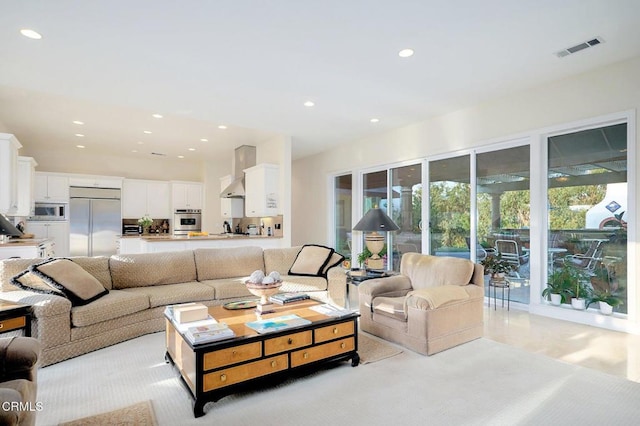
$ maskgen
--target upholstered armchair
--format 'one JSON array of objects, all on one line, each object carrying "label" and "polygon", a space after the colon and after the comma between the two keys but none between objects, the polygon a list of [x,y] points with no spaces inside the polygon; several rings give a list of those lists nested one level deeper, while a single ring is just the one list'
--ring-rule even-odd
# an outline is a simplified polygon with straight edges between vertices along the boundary
[{"label": "upholstered armchair", "polygon": [[430,355],[469,341],[481,337],[483,332],[484,268],[480,265],[465,259],[407,253],[402,256],[399,275],[368,280],[359,285],[360,320],[361,330],[399,344],[422,354]]},{"label": "upholstered armchair", "polygon": [[36,414],[39,408],[36,399],[37,384],[36,386],[37,363],[40,352],[40,345],[37,339],[29,337],[5,337],[0,339],[0,425],[35,425]]}]

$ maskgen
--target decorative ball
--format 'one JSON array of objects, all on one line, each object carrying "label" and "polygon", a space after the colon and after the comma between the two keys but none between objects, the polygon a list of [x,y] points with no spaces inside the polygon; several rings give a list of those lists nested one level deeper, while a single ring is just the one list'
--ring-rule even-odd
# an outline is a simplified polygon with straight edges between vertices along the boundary
[{"label": "decorative ball", "polygon": [[263,271],[261,270],[255,270],[250,276],[249,281],[253,283],[262,283],[263,280],[265,276]]},{"label": "decorative ball", "polygon": [[269,277],[273,278],[274,281],[279,281],[281,280],[281,276],[280,276],[279,272],[275,271],[273,271],[269,273]]},{"label": "decorative ball", "polygon": [[268,277],[264,277],[261,284],[266,285],[272,284],[277,281],[275,280],[270,276],[266,276]]}]

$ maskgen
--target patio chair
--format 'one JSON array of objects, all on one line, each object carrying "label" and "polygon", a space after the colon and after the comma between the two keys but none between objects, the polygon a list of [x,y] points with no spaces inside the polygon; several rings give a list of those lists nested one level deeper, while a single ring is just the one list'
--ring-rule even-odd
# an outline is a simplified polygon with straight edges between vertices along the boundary
[{"label": "patio chair", "polygon": [[592,275],[598,262],[602,260],[602,245],[603,241],[599,240],[595,240],[590,243],[589,247],[585,253],[581,254],[580,253],[568,255],[562,258],[556,259],[555,264],[560,265],[564,262],[568,262],[577,269],[580,269]]},{"label": "patio chair", "polygon": [[514,274],[519,278],[520,278],[519,272],[520,266],[526,264],[529,260],[529,254],[523,252],[515,240],[497,239],[495,242],[495,250],[500,254],[502,259],[512,265]]}]

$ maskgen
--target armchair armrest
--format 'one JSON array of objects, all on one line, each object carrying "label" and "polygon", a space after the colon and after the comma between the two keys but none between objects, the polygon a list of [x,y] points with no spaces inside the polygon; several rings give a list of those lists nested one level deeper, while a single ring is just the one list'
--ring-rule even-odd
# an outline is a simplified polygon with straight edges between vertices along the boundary
[{"label": "armchair armrest", "polygon": [[398,297],[406,295],[412,288],[410,278],[404,275],[397,275],[393,276],[367,280],[361,283],[358,288],[359,294],[372,298],[380,296],[391,297]]},{"label": "armchair armrest", "polygon": [[26,379],[35,382],[36,366],[40,353],[40,344],[37,339],[29,337],[7,337],[5,338],[0,338],[0,365],[2,369],[0,372],[0,381],[5,381],[17,379]]},{"label": "armchair armrest", "polygon": [[408,307],[423,310],[432,310],[453,303],[469,299],[470,295],[465,286],[449,285],[440,286],[420,289],[409,292],[406,303]]}]

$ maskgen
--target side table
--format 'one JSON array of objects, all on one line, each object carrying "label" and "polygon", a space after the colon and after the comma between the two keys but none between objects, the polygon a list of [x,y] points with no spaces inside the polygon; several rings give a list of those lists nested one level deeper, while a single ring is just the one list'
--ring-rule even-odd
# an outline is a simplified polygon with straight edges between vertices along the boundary
[{"label": "side table", "polygon": [[31,307],[30,305],[1,300],[0,301],[0,333],[23,329],[24,336],[31,337]]},{"label": "side table", "polygon": [[507,278],[503,278],[499,280],[490,278],[489,283],[489,309],[491,302],[491,288],[493,288],[494,310],[498,309],[497,308],[497,302],[496,289],[502,289],[502,306],[504,309],[505,293],[505,289],[507,292],[507,309],[509,312],[510,304],[510,282]]}]

